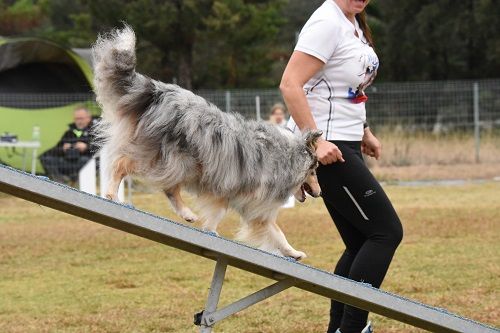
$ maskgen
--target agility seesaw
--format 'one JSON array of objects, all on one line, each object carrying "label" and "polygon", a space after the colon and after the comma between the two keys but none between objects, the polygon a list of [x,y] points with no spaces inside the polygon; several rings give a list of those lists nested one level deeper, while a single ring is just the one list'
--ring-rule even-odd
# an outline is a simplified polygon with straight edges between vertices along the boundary
[{"label": "agility seesaw", "polygon": [[[66,186],[0,165],[0,191],[36,203],[95,222],[216,261],[215,269],[205,309],[201,312],[195,315],[195,323],[201,326],[200,333],[210,333],[216,323],[244,309],[291,287],[296,287],[329,298],[333,299],[418,327],[434,332],[492,333],[500,331],[494,328],[454,314],[442,309],[429,306],[374,288],[369,285],[357,282],[281,257],[178,223],[120,204],[91,195]],[[228,265],[278,281],[277,282],[221,309],[217,309],[219,299],[226,270]]]}]

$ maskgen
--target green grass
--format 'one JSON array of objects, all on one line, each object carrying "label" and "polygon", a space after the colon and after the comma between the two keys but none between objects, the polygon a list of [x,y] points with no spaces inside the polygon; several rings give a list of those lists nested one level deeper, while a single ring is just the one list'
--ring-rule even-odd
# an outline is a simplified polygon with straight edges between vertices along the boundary
[{"label": "green grass", "polygon": [[[197,328],[191,324],[193,314],[203,308],[214,265],[211,261],[17,199],[3,195],[0,199],[0,332],[198,332]],[[500,183],[448,187],[386,187],[404,224],[405,236],[383,285],[383,289],[431,304],[496,326],[500,326],[500,279],[500,202],[498,198]],[[327,323],[328,300],[296,289],[291,289],[222,322],[215,331],[228,333],[287,332],[324,332]],[[328,270],[333,267],[343,248],[338,235],[320,200],[309,200],[304,204],[280,213],[280,222],[292,245],[309,253],[306,263]],[[220,303],[225,304],[267,285],[270,281],[230,267],[227,275]],[[135,195],[135,206],[167,217],[173,217],[164,198],[158,194]],[[421,332],[416,329],[376,315],[370,315],[377,332]],[[236,227],[237,215],[231,214],[221,226],[222,235],[232,235]]]}]

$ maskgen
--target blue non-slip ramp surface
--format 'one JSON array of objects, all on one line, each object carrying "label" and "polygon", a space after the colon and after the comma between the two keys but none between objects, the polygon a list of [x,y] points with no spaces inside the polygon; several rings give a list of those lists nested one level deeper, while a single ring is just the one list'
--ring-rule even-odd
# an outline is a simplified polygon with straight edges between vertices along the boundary
[{"label": "blue non-slip ramp surface", "polygon": [[329,298],[335,299],[372,312],[434,332],[494,333],[500,331],[494,328],[448,312],[444,310],[423,304],[355,282],[315,268],[264,252],[218,236],[107,200],[97,197],[51,181],[43,179],[0,165],[0,191],[33,202],[95,222],[170,246],[201,256],[212,259],[219,257],[226,257],[228,264],[253,273],[277,280],[293,277],[295,287]]}]

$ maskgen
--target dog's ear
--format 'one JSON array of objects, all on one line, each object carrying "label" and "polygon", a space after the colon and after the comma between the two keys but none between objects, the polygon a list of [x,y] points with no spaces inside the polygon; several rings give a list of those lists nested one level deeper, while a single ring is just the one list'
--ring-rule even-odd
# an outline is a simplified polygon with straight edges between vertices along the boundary
[{"label": "dog's ear", "polygon": [[303,137],[306,143],[306,145],[314,151],[316,148],[316,144],[318,139],[322,136],[323,132],[320,130],[310,130],[305,133],[304,133]]}]

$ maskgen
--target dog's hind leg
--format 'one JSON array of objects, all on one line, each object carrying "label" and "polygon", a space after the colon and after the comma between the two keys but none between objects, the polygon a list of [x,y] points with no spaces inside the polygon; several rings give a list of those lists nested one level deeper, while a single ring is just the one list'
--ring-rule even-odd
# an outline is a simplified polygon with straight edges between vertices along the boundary
[{"label": "dog's hind leg", "polygon": [[114,161],[111,165],[111,175],[110,180],[108,184],[106,194],[106,198],[111,200],[118,201],[118,192],[120,184],[123,178],[134,171],[134,162],[127,157],[123,156]]},{"label": "dog's hind leg", "polygon": [[295,250],[288,242],[284,234],[276,222],[276,218],[261,218],[257,219],[253,219],[248,221],[242,219],[242,227],[239,232],[237,238],[258,247],[259,249],[276,254],[294,258],[298,260],[306,258],[306,254],[303,252]]},{"label": "dog's hind leg", "polygon": [[194,213],[193,213],[189,207],[187,207],[180,194],[181,188],[179,184],[167,190],[163,190],[169,200],[173,208],[178,215],[188,222],[194,222],[198,220],[198,216]]},{"label": "dog's hind leg", "polygon": [[226,214],[228,205],[226,200],[214,197],[205,195],[205,196],[200,197],[200,212],[203,218],[203,222],[202,229],[210,232],[217,233],[217,228],[219,224]]}]

